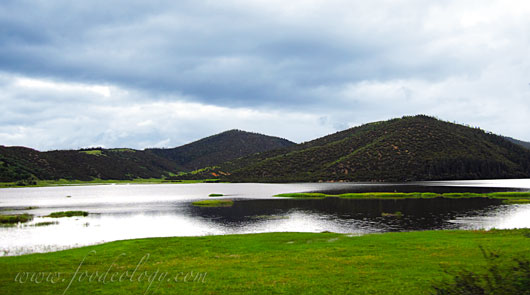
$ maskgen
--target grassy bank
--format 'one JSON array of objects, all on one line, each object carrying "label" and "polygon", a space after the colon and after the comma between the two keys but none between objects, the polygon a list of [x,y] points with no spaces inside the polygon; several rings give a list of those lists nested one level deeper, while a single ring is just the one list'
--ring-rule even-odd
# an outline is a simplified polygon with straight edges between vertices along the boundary
[{"label": "grassy bank", "polygon": [[235,203],[231,200],[204,200],[200,201],[197,201],[192,203],[193,206],[204,207],[230,207]]},{"label": "grassy bank", "polygon": [[59,186],[84,185],[126,184],[149,184],[172,183],[178,184],[181,183],[199,183],[218,182],[218,179],[190,180],[170,180],[164,179],[153,178],[149,179],[144,179],[122,180],[110,180],[96,179],[88,181],[76,180],[68,180],[64,179],[56,180],[38,180],[36,185],[19,185],[14,182],[0,182],[0,188],[21,187],[36,187]]},{"label": "grassy bank", "polygon": [[89,215],[89,213],[84,211],[62,211],[58,212],[54,212],[44,217],[58,218],[67,217],[74,217],[76,216],[81,217],[85,217]]},{"label": "grassy bank", "polygon": [[412,193],[384,192],[373,192],[369,193],[350,193],[334,195],[319,193],[289,193],[276,195],[276,197],[298,198],[303,199],[321,199],[331,197],[354,199],[408,199],[415,198],[413,199],[438,198],[487,198],[500,199],[507,203],[530,203],[530,192],[507,192],[485,193],[482,194],[478,193],[448,193],[440,194],[427,192],[423,193],[416,192]]},{"label": "grassy bank", "polygon": [[32,220],[33,219],[33,215],[24,213],[24,214],[4,215],[0,215],[0,224],[4,225],[5,224],[11,224],[24,223]]},{"label": "grassy bank", "polygon": [[330,233],[278,233],[178,238],[158,238],[122,241],[52,253],[0,258],[0,294],[191,294],[257,293],[264,294],[278,293],[423,294],[431,292],[431,281],[444,276],[442,268],[452,268],[465,266],[474,271],[481,271],[485,265],[479,246],[492,251],[502,252],[508,257],[518,255],[530,256],[530,230],[515,230],[511,231],[433,231],[375,234],[357,237]]}]

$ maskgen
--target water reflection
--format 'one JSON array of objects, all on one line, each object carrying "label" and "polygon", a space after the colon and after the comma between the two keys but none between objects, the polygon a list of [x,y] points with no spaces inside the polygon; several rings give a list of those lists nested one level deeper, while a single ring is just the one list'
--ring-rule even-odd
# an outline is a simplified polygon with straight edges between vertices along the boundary
[{"label": "water reflection", "polygon": [[[347,192],[390,191],[481,192],[515,190],[530,190],[530,180],[511,181],[437,182],[406,184],[353,184],[349,183],[273,184],[118,185],[114,186],[58,187],[17,189],[0,189],[0,208],[3,214],[28,212],[36,216],[29,224],[0,228],[0,255],[14,255],[36,252],[43,252],[124,239],[152,237],[188,236],[288,231],[303,232],[316,232],[327,231],[356,234],[376,232],[442,229],[460,229],[530,227],[530,205],[503,205],[499,200],[477,199],[460,199],[363,200],[331,198],[320,200],[302,200],[275,198],[275,194],[291,192],[320,191],[336,193]],[[209,193],[220,193],[235,201],[233,207],[217,208],[204,208],[191,206],[191,202],[208,198]],[[53,211],[81,210],[90,212],[90,216],[55,219],[44,217]],[[59,222],[48,226],[35,226],[38,222]],[[27,209],[28,206],[39,206],[35,209]]]},{"label": "water reflection", "polygon": [[[459,224],[450,221],[464,217],[481,216],[499,206],[502,201],[485,199],[415,199],[393,200],[373,200],[329,198],[321,200],[294,200],[290,199],[272,200],[243,200],[236,202],[231,208],[205,208],[189,206],[188,210],[190,215],[226,227],[256,227],[256,224],[269,223],[282,224],[285,231],[316,231],[315,228],[336,232],[352,233],[357,232],[400,231],[459,228]],[[299,218],[306,215],[307,221],[304,225],[288,227],[292,218]]]}]

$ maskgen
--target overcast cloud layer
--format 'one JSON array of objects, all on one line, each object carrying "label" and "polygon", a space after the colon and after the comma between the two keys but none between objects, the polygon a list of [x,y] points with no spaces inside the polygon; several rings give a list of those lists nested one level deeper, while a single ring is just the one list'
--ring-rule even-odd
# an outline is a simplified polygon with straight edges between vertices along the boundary
[{"label": "overcast cloud layer", "polygon": [[222,131],[235,128],[279,136],[298,142],[308,140],[363,123],[422,113],[482,128],[492,132],[530,141],[530,125],[527,118],[530,113],[530,1],[339,1],[237,1],[69,1],[65,0],[29,1],[3,0],[0,7],[0,145],[27,145],[42,150],[97,146],[112,147],[173,147]]}]

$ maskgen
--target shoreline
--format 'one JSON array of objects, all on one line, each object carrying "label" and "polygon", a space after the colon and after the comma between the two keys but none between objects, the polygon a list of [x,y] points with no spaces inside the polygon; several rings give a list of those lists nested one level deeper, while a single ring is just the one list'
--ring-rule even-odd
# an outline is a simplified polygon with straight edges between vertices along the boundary
[{"label": "shoreline", "polygon": [[322,199],[331,198],[354,199],[429,199],[436,198],[459,199],[481,198],[496,199],[502,200],[505,204],[525,204],[530,203],[530,192],[505,192],[483,193],[443,193],[421,192],[408,193],[394,192],[381,192],[359,193],[348,193],[335,195],[331,194],[317,193],[288,193],[275,195],[274,197],[282,198],[301,199]]},{"label": "shoreline", "polygon": [[0,188],[29,188],[44,187],[67,186],[80,186],[103,185],[116,185],[139,184],[180,184],[203,183],[223,183],[216,179],[192,180],[172,180],[152,178],[153,179],[145,179],[123,180],[108,180],[98,179],[86,181],[80,180],[67,180],[63,179],[57,180],[39,180],[36,185],[17,185],[16,182],[0,182]]},{"label": "shoreline", "polygon": [[20,185],[15,182],[0,182],[0,188],[21,188],[42,187],[65,186],[113,185],[124,184],[177,184],[200,183],[246,183],[269,184],[297,184],[318,183],[329,184],[333,183],[340,184],[382,184],[386,185],[399,184],[407,184],[414,185],[418,183],[429,183],[436,184],[438,183],[442,185],[448,182],[466,184],[464,183],[495,181],[530,181],[530,178],[482,179],[467,179],[445,180],[427,180],[421,181],[391,182],[386,182],[382,181],[378,182],[371,182],[361,181],[357,182],[353,181],[349,181],[299,182],[250,182],[228,181],[216,178],[208,179],[202,179],[196,180],[192,179],[188,180],[174,180],[162,178],[139,178],[137,179],[128,180],[104,179],[82,180],[69,180],[65,179],[53,180],[37,180],[37,184],[31,185]]}]

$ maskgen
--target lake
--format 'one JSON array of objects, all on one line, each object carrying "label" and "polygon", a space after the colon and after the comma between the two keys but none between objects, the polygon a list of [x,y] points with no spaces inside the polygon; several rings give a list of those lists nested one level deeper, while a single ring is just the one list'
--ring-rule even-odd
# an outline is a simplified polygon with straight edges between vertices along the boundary
[{"label": "lake", "polygon": [[[155,237],[212,235],[290,231],[297,232],[317,232],[328,231],[357,235],[380,232],[443,229],[498,229],[530,227],[530,204],[506,205],[499,200],[479,199],[440,199],[378,200],[329,198],[321,200],[300,200],[272,197],[279,193],[306,192],[345,193],[350,192],[467,192],[530,191],[530,179],[517,180],[495,180],[395,183],[376,184],[372,183],[313,183],[291,184],[238,184],[218,183],[196,184],[157,184],[70,186],[0,189],[0,209],[3,214],[18,214],[26,212],[36,216],[33,221],[13,227],[0,227],[0,255],[17,255],[36,252],[46,252],[124,239]],[[191,205],[193,201],[209,199],[211,193],[225,194],[220,199],[234,199],[233,207],[211,208],[196,207]],[[42,217],[53,212],[75,210],[86,211],[90,213],[87,217],[52,218]],[[46,226],[33,226],[37,223],[49,221],[57,223]],[[398,217],[391,214],[399,211],[403,215]],[[38,208],[28,210],[29,206]]]}]

